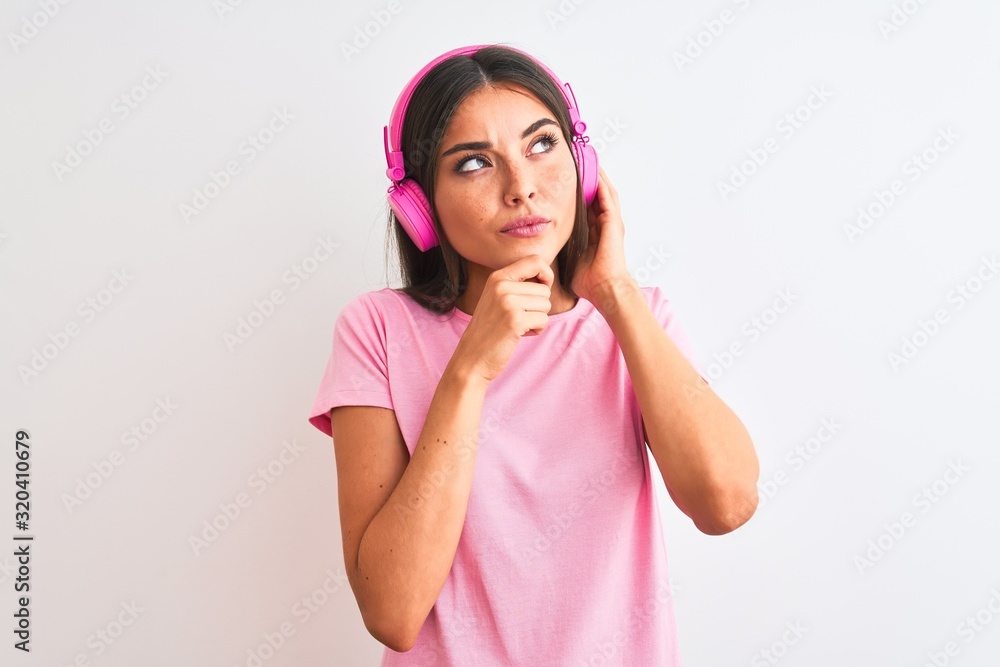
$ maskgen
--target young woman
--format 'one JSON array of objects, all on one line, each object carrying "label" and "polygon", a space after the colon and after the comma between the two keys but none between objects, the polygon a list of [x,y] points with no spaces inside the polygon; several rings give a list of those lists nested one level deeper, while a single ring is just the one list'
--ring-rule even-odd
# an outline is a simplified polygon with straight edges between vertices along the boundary
[{"label": "young woman", "polygon": [[334,440],[345,567],[365,625],[386,648],[381,665],[681,665],[662,532],[646,449],[647,443],[673,501],[707,535],[725,534],[746,522],[756,509],[758,464],[753,445],[741,422],[710,388],[696,366],[690,345],[660,287],[640,287],[626,269],[618,196],[589,146],[569,86],[524,52],[497,44],[452,50],[428,64],[402,92],[384,134],[391,186],[389,223],[398,245],[404,288],[369,291],[349,301],[334,324],[333,347],[309,421]]}]

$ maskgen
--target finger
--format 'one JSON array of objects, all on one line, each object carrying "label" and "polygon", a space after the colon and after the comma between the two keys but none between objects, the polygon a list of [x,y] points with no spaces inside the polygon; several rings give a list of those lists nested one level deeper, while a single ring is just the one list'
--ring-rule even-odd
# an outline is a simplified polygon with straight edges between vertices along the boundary
[{"label": "finger", "polygon": [[544,262],[540,255],[536,254],[532,254],[517,261],[527,263],[526,270],[528,277],[524,278],[524,282],[533,282],[546,285],[550,287],[554,281],[554,273],[549,265]]},{"label": "finger", "polygon": [[544,262],[538,254],[531,254],[516,261],[506,267],[496,271],[498,279],[502,279],[520,283],[526,286],[530,284],[540,284],[540,288],[530,288],[529,291],[536,294],[551,294],[551,288],[554,283],[554,273],[549,265]]},{"label": "finger", "polygon": [[520,302],[521,308],[526,312],[535,312],[547,314],[552,308],[551,299],[544,295],[533,295],[531,296],[522,296]]},{"label": "finger", "polygon": [[530,328],[528,330],[525,335],[538,335],[547,327],[548,321],[548,316],[546,312],[530,311],[526,311],[525,321]]},{"label": "finger", "polygon": [[552,281],[552,270],[536,255],[529,255],[518,260],[498,271],[504,279],[521,282],[540,282],[551,287]]},{"label": "finger", "polygon": [[604,183],[605,187],[613,194],[617,195],[617,192],[604,171],[603,167],[599,167],[600,181]]},{"label": "finger", "polygon": [[555,281],[555,275],[550,265],[545,263],[541,258],[542,257],[535,255],[538,263],[539,273],[536,277],[540,279],[541,282],[551,288]]}]

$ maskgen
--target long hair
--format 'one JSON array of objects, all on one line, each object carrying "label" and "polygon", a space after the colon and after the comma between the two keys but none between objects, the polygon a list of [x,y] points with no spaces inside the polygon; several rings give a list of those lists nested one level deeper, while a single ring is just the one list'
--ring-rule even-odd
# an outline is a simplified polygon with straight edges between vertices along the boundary
[{"label": "long hair", "polygon": [[[390,208],[388,214],[389,233],[386,240],[394,238],[397,245],[403,292],[431,311],[442,314],[450,311],[467,286],[463,259],[448,241],[441,226],[434,201],[435,180],[441,141],[457,108],[473,92],[491,84],[517,84],[529,90],[555,117],[568,145],[573,136],[571,122],[562,92],[546,71],[530,58],[517,51],[495,44],[468,55],[457,55],[439,63],[427,73],[413,91],[402,127],[401,147],[404,157],[404,174],[418,183],[430,202],[439,244],[423,253],[408,236]],[[588,244],[588,219],[579,178],[579,167],[572,149],[576,174],[576,212],[573,230],[567,242],[557,255],[560,283],[573,298],[577,297],[570,287],[578,259]]]}]

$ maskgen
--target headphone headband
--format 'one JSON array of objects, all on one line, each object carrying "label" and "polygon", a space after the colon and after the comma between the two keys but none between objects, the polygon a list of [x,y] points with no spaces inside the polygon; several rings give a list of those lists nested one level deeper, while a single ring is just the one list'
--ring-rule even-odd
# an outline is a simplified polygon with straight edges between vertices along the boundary
[{"label": "headphone headband", "polygon": [[573,138],[568,143],[572,153],[585,205],[590,205],[597,196],[599,170],[597,156],[594,146],[588,145],[589,138],[583,134],[586,128],[579,115],[574,94],[568,83],[562,83],[549,68],[529,54],[519,49],[498,44],[461,47],[447,52],[428,63],[409,81],[397,99],[392,111],[389,124],[384,127],[383,135],[387,167],[386,174],[392,183],[387,192],[387,201],[398,224],[421,252],[425,252],[440,243],[434,216],[433,207],[426,194],[414,179],[406,178],[403,154],[401,150],[402,126],[408,106],[415,89],[426,74],[441,61],[456,55],[472,54],[488,46],[499,46],[524,55],[544,70],[561,91],[572,126]]},{"label": "headphone headband", "polygon": [[[393,107],[388,125],[384,126],[384,142],[387,165],[386,175],[395,185],[405,178],[405,172],[403,154],[401,150],[402,127],[405,114],[414,90],[426,74],[440,62],[456,55],[469,55],[489,46],[498,46],[491,44],[460,47],[447,52],[435,58],[421,69],[407,84],[398,97]],[[503,44],[503,47],[527,56],[544,70],[553,80],[559,88],[567,105],[574,135],[582,138],[587,125],[580,119],[575,98],[569,83],[564,83],[543,63],[524,51]]]}]

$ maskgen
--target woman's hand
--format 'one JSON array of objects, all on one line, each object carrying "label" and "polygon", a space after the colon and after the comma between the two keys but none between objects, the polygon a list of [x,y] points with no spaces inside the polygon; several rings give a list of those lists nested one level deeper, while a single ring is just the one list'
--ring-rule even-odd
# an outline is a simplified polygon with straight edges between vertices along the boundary
[{"label": "woman's hand", "polygon": [[621,216],[617,191],[610,183],[602,167],[600,167],[597,195],[588,209],[589,233],[588,247],[578,261],[571,285],[572,291],[579,296],[595,303],[602,285],[632,278],[626,266],[623,247],[624,225]]},{"label": "woman's hand", "polygon": [[491,382],[504,370],[521,338],[540,334],[547,327],[551,305],[551,287],[555,278],[552,268],[535,253],[494,271],[488,277],[471,319],[453,355],[453,359],[478,373],[487,382]]}]

